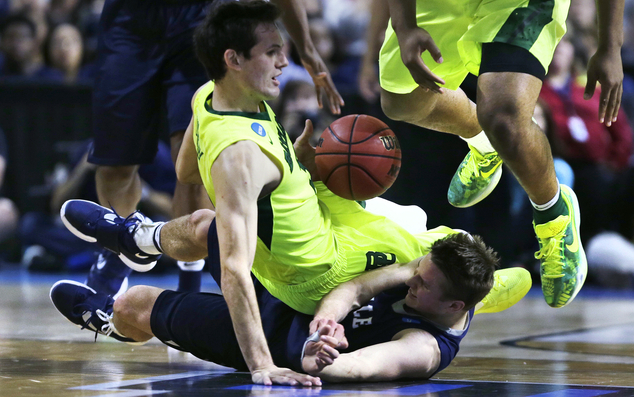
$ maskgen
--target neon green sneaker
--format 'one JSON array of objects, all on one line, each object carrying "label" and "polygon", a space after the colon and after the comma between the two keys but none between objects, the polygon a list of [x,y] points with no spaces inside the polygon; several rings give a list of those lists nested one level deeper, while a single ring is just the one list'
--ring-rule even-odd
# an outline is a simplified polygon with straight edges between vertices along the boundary
[{"label": "neon green sneaker", "polygon": [[509,308],[521,300],[527,294],[531,287],[532,283],[530,273],[525,269],[518,267],[497,270],[494,275],[495,282],[493,287],[483,300],[476,305],[474,314],[491,313],[500,312]]},{"label": "neon green sneaker", "polygon": [[469,145],[470,151],[466,156],[455,173],[450,184],[447,197],[450,204],[456,207],[462,208],[471,206],[479,202],[488,196],[498,184],[502,174],[502,161],[496,152],[490,153],[483,155],[475,148]]},{"label": "neon green sneaker", "polygon": [[572,189],[565,185],[561,185],[561,192],[569,212],[561,215],[555,219],[544,224],[533,224],[541,249],[535,253],[535,258],[540,260],[541,264],[540,273],[543,293],[546,301],[551,307],[560,308],[571,302],[576,296],[585,281],[587,274],[587,260],[580,239],[579,231],[580,221],[580,212],[577,198]]}]

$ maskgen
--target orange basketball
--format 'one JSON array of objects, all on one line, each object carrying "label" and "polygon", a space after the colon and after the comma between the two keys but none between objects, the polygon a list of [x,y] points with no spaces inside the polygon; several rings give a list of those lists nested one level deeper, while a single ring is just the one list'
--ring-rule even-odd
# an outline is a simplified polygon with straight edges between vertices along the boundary
[{"label": "orange basketball", "polygon": [[316,148],[315,161],[321,179],[332,192],[344,198],[354,200],[366,200],[383,194],[394,182],[399,172],[401,165],[401,150],[399,142],[390,128],[384,123],[376,118],[366,115],[348,115],[333,122],[322,134]]}]

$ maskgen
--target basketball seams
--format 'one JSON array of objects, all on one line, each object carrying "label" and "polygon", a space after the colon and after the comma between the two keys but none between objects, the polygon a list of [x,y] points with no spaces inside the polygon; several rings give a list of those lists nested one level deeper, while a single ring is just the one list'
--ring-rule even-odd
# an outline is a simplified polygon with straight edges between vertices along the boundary
[{"label": "basketball seams", "polygon": [[[386,158],[396,160],[401,160],[401,157],[395,156],[391,156],[375,154],[365,153],[354,153],[354,152],[350,154],[353,156],[375,157],[382,158]],[[348,153],[332,152],[322,152],[318,154],[315,154],[315,157],[328,155],[331,156],[335,155],[348,156]]]},{"label": "basketball seams", "polygon": [[373,138],[377,135],[384,131],[389,130],[392,134],[386,136],[392,136],[395,138],[396,138],[394,134],[393,133],[389,127],[386,127],[386,128],[379,130],[373,133],[369,136],[365,138],[362,140],[355,142],[348,142],[350,145],[359,144],[363,143]]},{"label": "basketball seams", "polygon": [[348,167],[347,172],[348,170],[348,183],[350,195],[354,199],[356,199],[352,185],[352,179],[351,166],[353,165],[351,161],[352,143],[355,127],[356,123],[360,116],[357,114],[354,119],[351,126],[350,133],[348,140],[348,159],[347,163]]}]

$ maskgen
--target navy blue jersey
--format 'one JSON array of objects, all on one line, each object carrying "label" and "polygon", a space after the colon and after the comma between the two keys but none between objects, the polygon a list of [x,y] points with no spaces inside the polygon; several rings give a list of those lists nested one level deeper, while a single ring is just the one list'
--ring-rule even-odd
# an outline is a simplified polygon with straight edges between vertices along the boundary
[{"label": "navy blue jersey", "polygon": [[469,311],[467,323],[464,330],[458,330],[447,328],[429,321],[423,317],[404,311],[404,300],[409,287],[403,285],[402,287],[381,293],[374,298],[366,305],[349,314],[342,322],[349,344],[349,348],[343,352],[354,351],[364,347],[390,341],[398,333],[406,329],[421,329],[431,334],[436,340],[439,346],[441,354],[441,361],[436,373],[446,368],[456,355],[459,349],[459,344],[468,331],[473,314],[473,309]]}]

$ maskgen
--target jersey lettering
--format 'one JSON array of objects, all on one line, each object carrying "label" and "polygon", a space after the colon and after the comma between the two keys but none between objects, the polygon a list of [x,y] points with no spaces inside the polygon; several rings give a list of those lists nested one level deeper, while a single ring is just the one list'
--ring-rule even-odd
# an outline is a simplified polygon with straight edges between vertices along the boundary
[{"label": "jersey lettering", "polygon": [[365,271],[371,270],[388,265],[392,264],[396,262],[396,255],[392,253],[386,253],[380,252],[368,251],[366,254],[367,261],[366,264]]},{"label": "jersey lettering", "polygon": [[289,166],[291,172],[293,172],[293,163],[291,154],[288,142],[287,134],[286,132],[280,123],[277,123],[278,136],[282,147],[284,151],[284,156],[285,160]]},{"label": "jersey lettering", "polygon": [[358,309],[353,313],[352,327],[355,329],[359,327],[359,326],[372,325],[373,305],[373,298],[369,304]]},{"label": "jersey lettering", "polygon": [[201,149],[200,142],[200,132],[199,121],[197,117],[196,119],[196,125],[195,129],[196,143],[197,159],[200,160],[204,153]]}]

